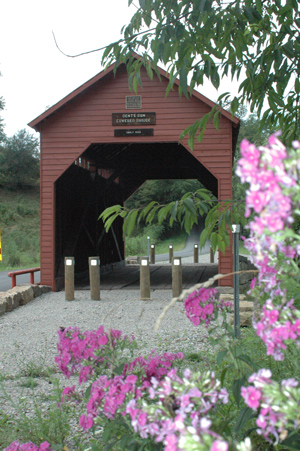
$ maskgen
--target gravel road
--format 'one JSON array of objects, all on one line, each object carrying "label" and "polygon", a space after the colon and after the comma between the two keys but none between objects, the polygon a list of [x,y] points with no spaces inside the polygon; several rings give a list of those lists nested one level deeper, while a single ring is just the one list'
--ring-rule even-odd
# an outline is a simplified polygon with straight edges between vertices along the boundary
[{"label": "gravel road", "polygon": [[[63,377],[54,363],[54,358],[57,353],[56,347],[57,341],[57,331],[60,327],[75,326],[79,327],[82,331],[96,329],[103,324],[106,331],[110,328],[122,330],[126,334],[134,334],[139,344],[138,354],[147,355],[154,347],[159,352],[172,351],[194,352],[201,348],[207,350],[207,331],[203,328],[195,328],[186,317],[183,302],[177,302],[168,312],[162,322],[158,334],[153,331],[157,319],[165,306],[170,302],[172,295],[171,290],[151,291],[151,300],[144,301],[140,300],[138,291],[117,290],[109,291],[101,290],[101,301],[93,301],[89,299],[90,291],[75,291],[75,301],[70,302],[66,301],[64,292],[52,293],[47,293],[20,307],[0,317],[0,373],[3,377],[2,382],[0,377],[0,412],[18,415],[18,410],[13,407],[7,396],[15,402],[26,399],[26,403],[22,407],[22,412],[31,418],[34,414],[36,404],[46,416],[50,405],[49,400],[53,385],[49,383],[49,378],[43,376],[34,378],[35,386],[33,390],[24,386],[28,380],[28,370],[48,367],[54,367],[55,372],[53,376],[59,380],[61,387],[70,386],[78,381],[75,376],[68,380]],[[74,443],[73,434],[83,434],[75,415],[71,420],[71,434],[67,443],[69,451],[78,451]],[[3,388],[7,395],[3,397]],[[84,434],[87,440],[89,435]]]}]

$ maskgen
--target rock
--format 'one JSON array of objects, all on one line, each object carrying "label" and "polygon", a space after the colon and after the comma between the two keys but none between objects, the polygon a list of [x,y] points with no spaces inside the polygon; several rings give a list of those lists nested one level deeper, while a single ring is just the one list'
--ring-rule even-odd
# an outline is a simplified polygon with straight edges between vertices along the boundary
[{"label": "rock", "polygon": [[6,313],[7,309],[7,302],[6,298],[2,297],[0,297],[0,315],[4,315],[2,314]]},{"label": "rock", "polygon": [[25,305],[34,299],[34,292],[31,286],[22,291],[22,295],[20,305]]},{"label": "rock", "polygon": [[7,291],[8,292],[1,293],[0,298],[0,316],[7,312],[9,312],[20,306],[25,305],[31,301],[36,297],[44,293],[51,291],[51,288],[47,286],[30,285],[28,286],[17,286]]},{"label": "rock", "polygon": [[31,287],[33,291],[34,295],[34,299],[35,298],[43,294],[51,291],[51,287],[43,285],[32,285]]},{"label": "rock", "polygon": [[[251,327],[252,325],[253,311],[253,303],[248,301],[241,301],[240,304],[240,327]],[[229,322],[232,326],[234,322],[234,315],[232,314]]]}]

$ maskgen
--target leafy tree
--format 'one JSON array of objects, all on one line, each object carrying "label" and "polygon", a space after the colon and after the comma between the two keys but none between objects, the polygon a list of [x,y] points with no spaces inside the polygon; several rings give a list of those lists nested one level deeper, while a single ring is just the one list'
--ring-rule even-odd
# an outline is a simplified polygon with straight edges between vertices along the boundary
[{"label": "leafy tree", "polygon": [[126,207],[130,209],[131,208],[140,208],[145,206],[151,201],[155,201],[161,203],[167,203],[182,197],[187,191],[195,191],[203,186],[202,184],[196,180],[147,180],[126,202]]},{"label": "leafy tree", "polygon": [[[152,200],[160,204],[165,204],[180,199],[188,190],[193,192],[203,187],[199,181],[195,180],[148,180],[126,201],[125,206],[127,210],[136,209],[142,209],[148,205]],[[158,225],[155,227],[156,235],[156,239],[160,239],[169,238],[181,232],[181,228],[179,222],[170,225],[168,220],[162,220],[159,224],[158,219],[156,214],[151,222],[152,232],[154,229],[154,225]],[[147,222],[142,217],[139,222],[135,227],[132,233],[135,236],[143,233],[143,229],[147,226]]]},{"label": "leafy tree", "polygon": [[[264,109],[261,122],[261,129],[281,128],[286,142],[295,139],[299,133],[300,107],[300,27],[299,4],[297,0],[286,0],[284,5],[281,0],[234,0],[229,2],[205,0],[139,0],[139,7],[128,25],[123,28],[123,38],[107,47],[103,55],[103,63],[108,64],[115,62],[116,71],[120,62],[125,62],[129,75],[129,86],[136,91],[142,85],[140,73],[141,67],[145,67],[151,79],[154,71],[159,77],[158,64],[165,65],[170,76],[166,94],[172,89],[176,78],[179,78],[179,93],[190,97],[193,89],[202,85],[205,78],[211,81],[215,88],[219,88],[221,79],[230,76],[238,82],[239,94],[232,99],[230,92],[224,92],[219,96],[217,105],[208,113],[189,126],[180,136],[183,137],[189,134],[189,146],[193,150],[194,138],[201,140],[208,121],[212,120],[217,128],[220,107],[229,107],[232,114],[237,113],[241,105],[249,102],[251,114],[256,111],[259,118]],[[199,192],[195,197],[188,193],[178,203],[160,206],[153,202],[140,215],[137,210],[130,212],[112,207],[103,213],[102,217],[107,220],[106,227],[120,214],[125,219],[123,228],[132,231],[135,221],[144,218],[151,222],[156,213],[159,218],[170,215],[171,224],[178,217],[187,231],[191,228],[206,201]],[[216,247],[220,247],[221,239],[228,243],[227,227],[238,210],[239,203],[235,201],[233,210],[229,205],[216,205],[209,211],[206,221],[206,238],[211,238]],[[254,116],[250,116],[248,131],[253,125],[252,134],[257,123]],[[133,51],[140,54],[142,58],[135,58]],[[244,193],[236,191],[238,197]]]},{"label": "leafy tree", "polygon": [[11,137],[5,139],[0,150],[0,186],[10,189],[15,189],[32,188],[37,185],[39,177],[39,140],[24,129],[19,131]]},{"label": "leafy tree", "polygon": [[[4,128],[4,122],[3,118],[0,117],[0,146],[3,141],[4,141],[5,137]],[[0,111],[3,111],[5,106],[5,103],[3,97],[0,97]],[[0,75],[1,77],[1,72]]]},{"label": "leafy tree", "polygon": [[[205,0],[139,0],[140,6],[128,25],[123,28],[123,39],[108,46],[103,55],[103,63],[119,62],[125,62],[129,73],[129,84],[135,91],[141,84],[140,69],[143,64],[151,78],[154,70],[158,75],[157,66],[162,62],[167,68],[170,75],[170,80],[167,92],[173,87],[176,77],[180,79],[180,91],[189,97],[188,78],[192,89],[203,84],[205,77],[218,89],[221,79],[228,76],[239,81],[239,95],[231,100],[229,92],[224,92],[217,98],[220,106],[230,105],[232,115],[237,112],[240,104],[249,102],[251,112],[257,110],[258,117],[266,106],[261,120],[284,131],[284,139],[295,139],[299,132],[300,110],[300,29],[299,2],[295,0],[286,0],[283,5],[282,0],[234,0],[229,2]],[[218,108],[216,108],[185,130],[184,134],[190,133],[189,142],[192,148],[195,135],[201,138],[208,119],[214,118],[214,124],[218,126]],[[142,55],[141,60],[133,58],[133,50]]]}]

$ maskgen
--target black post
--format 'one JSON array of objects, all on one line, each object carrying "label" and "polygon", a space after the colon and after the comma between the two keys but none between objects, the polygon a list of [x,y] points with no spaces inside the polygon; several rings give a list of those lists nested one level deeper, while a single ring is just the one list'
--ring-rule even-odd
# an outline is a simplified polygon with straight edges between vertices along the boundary
[{"label": "black post", "polygon": [[232,225],[233,241],[233,270],[235,274],[233,275],[234,297],[234,333],[236,338],[240,338],[240,317],[239,294],[239,273],[238,275],[239,267],[239,241],[240,225],[235,224]]}]

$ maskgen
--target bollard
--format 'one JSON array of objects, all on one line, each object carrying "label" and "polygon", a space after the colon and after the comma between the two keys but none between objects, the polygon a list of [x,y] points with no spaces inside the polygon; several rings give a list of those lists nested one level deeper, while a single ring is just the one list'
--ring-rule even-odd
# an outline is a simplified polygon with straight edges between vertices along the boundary
[{"label": "bollard", "polygon": [[239,224],[232,225],[233,241],[233,271],[235,274],[233,275],[234,297],[234,334],[236,338],[240,338],[240,317],[239,294],[239,273],[238,275],[239,269],[239,239],[240,225]]},{"label": "bollard", "polygon": [[194,263],[198,263],[199,259],[198,258],[198,245],[196,244],[194,244]]},{"label": "bollard", "polygon": [[150,271],[149,262],[148,258],[143,258],[141,259],[140,268],[140,296],[142,300],[146,300],[150,299]]},{"label": "bollard", "polygon": [[214,252],[211,246],[210,248],[210,263],[214,263]]},{"label": "bollard", "polygon": [[169,263],[172,263],[173,253],[173,246],[171,243],[169,246]]},{"label": "bollard", "polygon": [[74,294],[74,271],[75,261],[74,257],[65,257],[65,299],[68,301],[72,301],[75,299]]},{"label": "bollard", "polygon": [[100,300],[100,260],[99,256],[95,257],[89,257],[89,272],[90,286],[91,300]]},{"label": "bollard", "polygon": [[181,257],[173,257],[172,262],[172,297],[179,297],[182,292],[182,274]]},{"label": "bollard", "polygon": [[151,244],[150,255],[150,262],[151,264],[155,264],[155,244]]},{"label": "bollard", "polygon": [[148,235],[147,239],[148,245],[148,259],[150,262],[150,238]]}]

